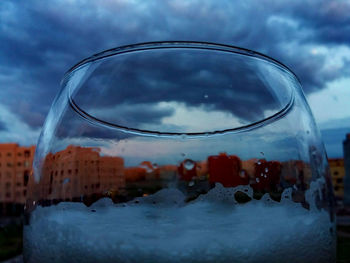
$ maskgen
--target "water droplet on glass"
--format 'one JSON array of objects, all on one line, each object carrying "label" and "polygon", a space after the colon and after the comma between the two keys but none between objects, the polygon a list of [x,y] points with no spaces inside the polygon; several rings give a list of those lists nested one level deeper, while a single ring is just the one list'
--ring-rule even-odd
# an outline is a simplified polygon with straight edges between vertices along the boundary
[{"label": "water droplet on glass", "polygon": [[308,134],[310,134],[310,131],[308,130],[305,132]]},{"label": "water droplet on glass", "polygon": [[259,175],[262,177],[264,177],[264,174],[262,173]]},{"label": "water droplet on glass", "polygon": [[187,155],[185,153],[181,153],[181,156],[184,157]]},{"label": "water droplet on glass", "polygon": [[153,168],[156,169],[158,168],[158,165],[155,163],[153,163]]},{"label": "water droplet on glass", "polygon": [[246,171],[242,170],[240,171],[240,175],[242,178],[245,177],[245,172]]},{"label": "water droplet on glass", "polygon": [[184,134],[182,134],[181,137],[182,139],[186,139],[186,135]]},{"label": "water droplet on glass", "polygon": [[190,181],[188,185],[191,187],[194,186],[195,182],[194,181]]},{"label": "water droplet on glass", "polygon": [[259,183],[260,181],[260,179],[258,178],[256,178],[256,182]]},{"label": "water droplet on glass", "polygon": [[195,164],[194,161],[193,161],[189,159],[187,159],[186,161],[185,159],[184,165],[185,169],[190,170],[192,170]]},{"label": "water droplet on glass", "polygon": [[66,178],[63,180],[63,184],[62,182],[63,185],[69,183],[70,182],[70,178]]},{"label": "water droplet on glass", "polygon": [[264,156],[264,152],[260,152],[260,154]]},{"label": "water droplet on glass", "polygon": [[261,162],[259,161],[258,160],[257,165],[261,165]]},{"label": "water droplet on glass", "polygon": [[268,168],[265,168],[265,173],[267,173],[269,171]]},{"label": "water droplet on glass", "polygon": [[206,99],[209,97],[206,93],[204,96],[205,100]]},{"label": "water droplet on glass", "polygon": [[150,167],[150,165],[144,164],[140,165],[140,167],[144,169],[145,169],[147,173],[152,173],[153,171],[153,167]]}]

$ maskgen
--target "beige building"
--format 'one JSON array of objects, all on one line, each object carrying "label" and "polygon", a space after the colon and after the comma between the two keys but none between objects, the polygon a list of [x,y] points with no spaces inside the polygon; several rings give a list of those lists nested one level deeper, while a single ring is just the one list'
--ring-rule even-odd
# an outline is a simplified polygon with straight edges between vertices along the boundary
[{"label": "beige building", "polygon": [[35,146],[26,147],[22,147],[17,144],[13,143],[6,144],[0,144],[0,211],[5,206],[9,204],[24,204],[28,194],[27,187],[32,179],[31,172],[32,174],[32,164],[35,150]]},{"label": "beige building", "polygon": [[344,159],[340,158],[333,158],[335,159],[330,159],[328,160],[330,168],[332,180],[334,191],[335,196],[340,199],[343,199],[344,195],[344,182],[345,172],[344,163]]}]

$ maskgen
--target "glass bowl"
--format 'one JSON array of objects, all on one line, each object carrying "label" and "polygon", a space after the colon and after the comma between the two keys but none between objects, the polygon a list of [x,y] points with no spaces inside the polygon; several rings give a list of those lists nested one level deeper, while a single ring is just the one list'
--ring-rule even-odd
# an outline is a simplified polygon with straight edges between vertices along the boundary
[{"label": "glass bowl", "polygon": [[34,163],[34,175],[25,209],[24,244],[24,262],[241,262],[335,262],[335,233],[333,195],[325,150],[318,130],[297,78],[287,67],[272,58],[246,49],[211,43],[179,41],[146,43],[119,47],[92,56],[80,62],[66,73],[61,83],[62,87],[49,112],[38,143]]}]

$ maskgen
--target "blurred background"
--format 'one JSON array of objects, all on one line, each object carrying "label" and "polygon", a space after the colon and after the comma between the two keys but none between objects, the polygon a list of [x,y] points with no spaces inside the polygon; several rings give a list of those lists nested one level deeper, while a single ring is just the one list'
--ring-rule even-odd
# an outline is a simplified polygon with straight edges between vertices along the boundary
[{"label": "blurred background", "polygon": [[[343,215],[338,228],[342,234],[339,238],[340,262],[350,262],[350,253],[346,254],[350,233],[350,224],[342,203],[344,192],[343,180],[345,173],[343,142],[350,130],[350,2],[345,0],[333,1],[311,0],[280,1],[268,0],[233,1],[225,0],[220,1],[208,0],[178,1],[98,0],[94,1],[66,0],[43,1],[39,0],[22,1],[2,0],[0,4],[0,152],[23,151],[23,166],[20,172],[29,177],[34,149],[42,125],[52,102],[60,87],[59,83],[64,73],[77,62],[95,53],[118,46],[149,41],[184,40],[215,42],[242,47],[260,52],[278,60],[292,69],[301,81],[305,94],[321,132],[330,161],[334,185],[339,207],[339,214]],[[0,249],[0,261],[21,253],[21,235],[20,222],[16,216],[21,208],[7,209],[5,200],[8,187],[0,173],[0,199],[2,215],[0,223],[0,247],[5,249]]]}]

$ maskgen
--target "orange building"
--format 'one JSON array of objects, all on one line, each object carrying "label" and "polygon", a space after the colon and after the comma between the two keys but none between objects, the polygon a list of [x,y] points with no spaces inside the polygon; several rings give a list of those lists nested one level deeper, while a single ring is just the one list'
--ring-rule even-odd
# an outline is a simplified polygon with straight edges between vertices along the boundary
[{"label": "orange building", "polygon": [[43,167],[38,190],[39,199],[48,200],[60,200],[71,201],[78,200],[84,196],[101,195],[107,192],[111,192],[116,193],[125,187],[124,162],[122,158],[116,157],[100,156],[99,149],[97,148],[73,146],[69,146],[64,150],[53,154],[51,153],[46,156]]},{"label": "orange building", "polygon": [[27,186],[32,179],[31,173],[32,171],[32,164],[35,150],[35,146],[26,147],[22,147],[17,144],[13,143],[7,144],[0,144],[0,211],[3,211],[5,207],[11,204],[16,204],[23,205],[27,197]]},{"label": "orange building", "polygon": [[281,175],[282,173],[281,182],[283,188],[290,187],[294,184],[300,191],[304,191],[309,188],[309,182],[311,181],[312,175],[310,164],[307,163],[300,160],[290,160],[282,163]]}]

